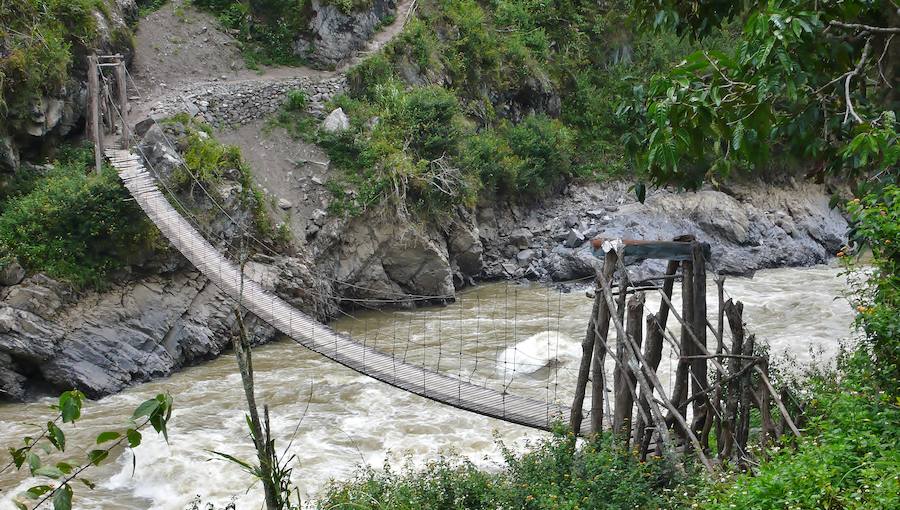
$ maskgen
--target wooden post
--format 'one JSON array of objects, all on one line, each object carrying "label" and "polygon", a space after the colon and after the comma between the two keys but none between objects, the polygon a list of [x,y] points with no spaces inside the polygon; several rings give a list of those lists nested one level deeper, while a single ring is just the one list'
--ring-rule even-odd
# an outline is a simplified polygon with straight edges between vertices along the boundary
[{"label": "wooden post", "polygon": [[[715,280],[717,287],[717,297],[718,302],[717,315],[718,319],[717,323],[716,338],[717,343],[716,350],[716,354],[720,356],[724,351],[723,337],[724,333],[724,276],[716,275]],[[723,374],[717,370],[714,378],[715,386],[715,393],[713,399],[713,404],[716,410],[715,425],[716,437],[721,439],[722,387],[722,380]]]},{"label": "wooden post", "polygon": [[[674,406],[682,416],[686,416],[687,408],[685,404],[688,397],[688,393],[690,370],[690,356],[694,354],[690,337],[690,326],[693,322],[692,308],[693,304],[693,268],[691,262],[683,261],[682,266],[682,311],[680,349],[680,355],[676,371],[672,401]],[[682,437],[686,437],[682,431],[677,431]],[[669,416],[670,421],[674,416]]]},{"label": "wooden post", "polygon": [[[598,290],[584,340],[582,344],[582,355],[575,390],[575,394],[570,416],[570,425],[574,434],[580,433],[583,416],[583,405],[586,392],[586,387],[590,374],[595,349],[596,335],[595,331],[608,332],[609,324],[609,311],[605,301]],[[611,277],[616,266],[615,261],[616,255],[613,251],[606,254],[602,272],[607,278]],[[597,322],[599,317],[604,317],[606,321]],[[601,398],[600,411],[602,424],[602,400]],[[600,353],[605,355],[605,349]]]},{"label": "wooden post", "polygon": [[[771,410],[771,401],[768,389],[763,382],[758,389],[758,398],[762,427],[762,431],[760,441],[761,448],[765,451],[767,444],[770,439],[774,440],[774,435],[775,427],[772,419]],[[768,374],[768,360],[765,356],[760,359],[760,368],[764,374]]]},{"label": "wooden post", "polygon": [[[746,451],[749,435],[749,427],[751,411],[751,395],[753,391],[753,385],[752,381],[753,371],[748,371],[746,375],[740,381],[741,395],[739,404],[740,414],[740,419],[737,426],[736,443],[740,448],[741,451]],[[750,334],[747,339],[743,349],[744,354],[748,356],[752,356],[755,342],[755,335]]]},{"label": "wooden post", "polygon": [[128,108],[127,87],[125,62],[121,55],[117,55],[118,65],[114,68],[114,72],[117,86],[119,118],[114,120],[121,122],[121,137],[123,149],[129,149],[129,132],[127,118]]},{"label": "wooden post", "polygon": [[98,60],[96,55],[88,56],[88,80],[86,133],[93,143],[95,156],[95,170],[98,174],[102,169],[103,148],[102,131],[100,127],[99,80]]},{"label": "wooden post", "polygon": [[[595,326],[596,339],[593,348],[593,357],[591,365],[592,392],[591,411],[591,434],[599,434],[603,430],[604,402],[606,397],[605,360],[609,327],[612,312],[604,298],[598,293],[597,298],[602,300],[598,308],[598,317]],[[602,276],[608,280],[614,274],[618,257],[616,253],[612,250],[606,254]],[[624,289],[621,295],[625,295]]]},{"label": "wooden post", "polygon": [[[623,423],[623,417],[622,410],[618,409],[619,402],[628,398],[625,394],[627,393],[626,375],[628,360],[629,358],[626,346],[626,339],[617,334],[616,339],[616,357],[619,361],[615,366],[613,373],[613,393],[616,406],[613,417],[613,431],[617,434],[621,434],[621,430]],[[626,298],[627,298],[628,281],[626,269],[620,267],[618,272],[619,276],[619,292],[617,296],[616,311],[616,315],[620,322],[624,323]]]},{"label": "wooden post", "polygon": [[[630,349],[626,348],[626,340],[622,339],[623,354],[619,357],[622,377],[622,391],[616,394],[615,409],[613,429],[627,444],[631,436],[634,405],[634,396],[636,389],[636,375],[632,367],[637,367],[637,359],[630,353]],[[631,297],[628,301],[627,308],[626,332],[634,340],[639,348],[643,337],[642,326],[644,303],[645,298],[643,293]]]},{"label": "wooden post", "polygon": [[[705,353],[707,344],[706,325],[707,315],[706,292],[706,275],[705,260],[702,247],[698,242],[694,241],[691,247],[693,272],[691,293],[692,303],[691,310],[693,314],[690,321],[691,327],[694,333],[693,338],[697,344],[691,341],[692,353],[696,357],[691,361],[692,383],[692,394],[702,394],[708,388],[707,365],[707,358],[699,355]],[[711,418],[712,414],[708,399],[695,399],[693,404],[694,420],[694,430],[704,429],[709,430],[705,425],[707,417]],[[708,442],[701,441],[702,446],[708,450]],[[708,433],[701,436],[708,439]]]}]

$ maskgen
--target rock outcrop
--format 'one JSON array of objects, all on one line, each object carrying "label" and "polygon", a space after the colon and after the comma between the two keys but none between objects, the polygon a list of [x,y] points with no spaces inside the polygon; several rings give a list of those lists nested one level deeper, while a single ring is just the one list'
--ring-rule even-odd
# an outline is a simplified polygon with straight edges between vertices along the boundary
[{"label": "rock outcrop", "polygon": [[[847,221],[838,210],[829,207],[829,195],[823,185],[791,182],[774,185],[757,183],[733,186],[728,192],[710,189],[680,193],[658,190],[649,195],[644,204],[638,203],[624,184],[572,186],[561,196],[549,198],[533,207],[485,204],[477,211],[486,260],[484,278],[518,277],[559,281],[592,275],[598,262],[591,252],[589,240],[598,237],[637,239],[669,239],[682,234],[691,234],[712,245],[711,268],[722,273],[745,275],[759,269],[784,266],[805,266],[827,262],[846,241]],[[659,261],[643,263],[638,270],[638,276],[661,270],[663,265]]]},{"label": "rock outcrop", "polygon": [[372,0],[369,6],[347,11],[336,3],[319,0],[312,0],[310,7],[312,15],[308,24],[309,33],[296,40],[294,46],[294,53],[321,67],[334,67],[351,57],[357,51],[363,49],[379,27],[396,14],[396,0]]}]

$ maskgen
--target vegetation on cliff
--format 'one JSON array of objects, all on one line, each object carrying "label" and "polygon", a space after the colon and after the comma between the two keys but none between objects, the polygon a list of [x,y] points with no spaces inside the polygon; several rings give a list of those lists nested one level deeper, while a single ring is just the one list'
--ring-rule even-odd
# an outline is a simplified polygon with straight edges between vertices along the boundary
[{"label": "vegetation on cliff", "polygon": [[[111,15],[108,0],[4,0],[0,5],[0,125],[17,120],[18,116],[28,115],[31,110],[27,106],[37,98],[56,94],[72,77],[74,71],[83,67],[82,60],[95,45],[100,34],[95,12],[107,18]],[[124,42],[130,45],[130,33],[114,32],[111,36],[118,42]]]},{"label": "vegetation on cliff", "polygon": [[112,272],[141,257],[154,248],[159,234],[121,185],[117,173],[106,165],[99,174],[93,172],[93,149],[83,147],[64,147],[53,162],[46,166],[21,170],[0,197],[0,259],[16,259],[29,271],[45,273],[52,277],[68,281],[78,286],[102,286]]}]

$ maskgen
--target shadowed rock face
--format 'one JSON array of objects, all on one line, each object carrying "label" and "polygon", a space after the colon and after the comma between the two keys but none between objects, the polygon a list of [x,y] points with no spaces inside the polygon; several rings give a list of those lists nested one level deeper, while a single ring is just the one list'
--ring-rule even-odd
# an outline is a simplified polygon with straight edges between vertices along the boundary
[{"label": "shadowed rock face", "polygon": [[396,0],[373,0],[370,7],[346,13],[335,4],[325,3],[320,0],[313,0],[311,4],[312,16],[309,23],[309,36],[297,40],[294,45],[294,53],[320,66],[333,67],[344,61],[363,48],[382,23],[396,12]]}]

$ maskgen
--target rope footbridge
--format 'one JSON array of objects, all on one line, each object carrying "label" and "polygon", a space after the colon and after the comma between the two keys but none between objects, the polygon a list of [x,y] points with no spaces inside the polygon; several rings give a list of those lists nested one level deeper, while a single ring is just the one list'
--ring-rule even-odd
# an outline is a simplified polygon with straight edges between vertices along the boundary
[{"label": "rope footbridge", "polygon": [[349,336],[338,333],[295,308],[242,273],[237,265],[228,260],[217,250],[171,205],[137,155],[125,150],[110,148],[105,151],[106,157],[118,172],[125,186],[141,208],[160,231],[199,271],[225,293],[259,318],[305,347],[355,371],[416,395],[474,413],[537,429],[548,430],[560,419],[570,415],[570,407],[513,395],[493,389],[476,385],[426,368],[406,363],[392,356],[359,343]]}]

